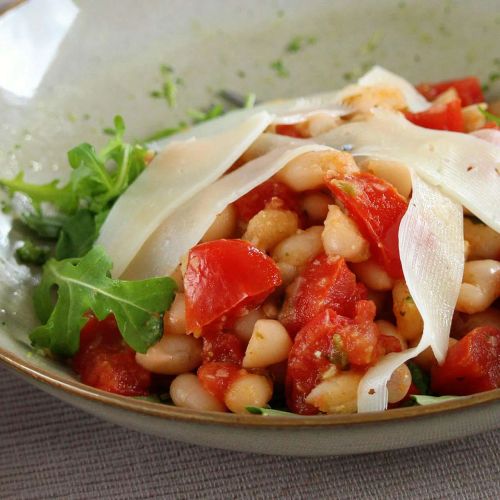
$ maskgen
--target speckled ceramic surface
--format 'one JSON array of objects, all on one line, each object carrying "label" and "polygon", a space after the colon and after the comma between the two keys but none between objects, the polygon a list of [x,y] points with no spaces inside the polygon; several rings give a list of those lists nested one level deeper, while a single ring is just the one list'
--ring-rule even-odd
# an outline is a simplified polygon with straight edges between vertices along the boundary
[{"label": "speckled ceramic surface", "polygon": [[[472,74],[487,81],[490,74],[500,71],[500,61],[496,54],[500,24],[500,2],[406,1],[267,1],[246,3],[214,0],[190,2],[149,0],[146,4],[131,0],[113,1],[32,0],[0,16],[0,177],[12,176],[21,166],[30,177],[40,179],[65,176],[65,151],[82,140],[100,145],[105,141],[102,130],[118,112],[126,118],[128,138],[144,138],[156,130],[175,125],[186,116],[186,110],[214,103],[221,88],[254,93],[261,99],[306,94],[343,86],[376,62],[416,82]],[[28,268],[17,265],[12,256],[17,234],[8,214],[0,213],[0,359],[42,389],[82,409],[122,425],[169,438],[242,451],[303,455],[357,453],[429,443],[495,428],[500,420],[500,390],[434,406],[403,409],[371,415],[277,418],[202,413],[105,394],[79,384],[68,369],[31,351],[27,336],[35,321],[29,296],[35,279]],[[161,64],[171,65],[181,81],[176,110],[149,95],[161,84]],[[287,50],[288,43],[298,36],[305,42],[298,52]],[[500,95],[499,80],[489,86],[491,95]],[[281,61],[283,70],[277,72],[274,62]]]}]

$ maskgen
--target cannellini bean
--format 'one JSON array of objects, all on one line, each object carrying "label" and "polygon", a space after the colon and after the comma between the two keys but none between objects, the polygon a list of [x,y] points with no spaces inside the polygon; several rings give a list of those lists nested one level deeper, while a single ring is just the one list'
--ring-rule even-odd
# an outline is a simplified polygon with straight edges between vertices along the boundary
[{"label": "cannellini bean", "polygon": [[299,269],[292,265],[285,262],[277,262],[277,265],[280,271],[282,282],[281,288],[285,288],[297,277],[299,273]]},{"label": "cannellini bean", "polygon": [[423,330],[423,320],[405,282],[402,280],[396,282],[392,291],[393,301],[393,312],[396,319],[397,327],[399,334],[405,339],[409,341],[418,339],[421,337]]},{"label": "cannellini bean", "polygon": [[275,178],[297,192],[321,188],[324,184],[324,177],[327,172],[332,171],[338,174],[345,174],[360,171],[353,158],[349,153],[337,151],[323,151],[321,152],[312,152],[301,155],[290,162],[276,174]]},{"label": "cannellini bean", "polygon": [[[429,347],[422,352],[412,360],[422,369],[428,372],[435,366],[437,366],[438,363],[434,355],[431,347]],[[448,349],[454,345],[459,341],[453,338],[449,338],[448,343]],[[413,341],[412,344],[416,345],[419,341]]]},{"label": "cannellini bean", "polygon": [[311,260],[322,252],[323,246],[321,237],[323,229],[322,226],[313,226],[304,231],[300,230],[282,241],[275,247],[271,255],[276,262],[289,264],[297,268],[303,267]]},{"label": "cannellini bean", "polygon": [[170,388],[170,396],[175,405],[181,407],[189,408],[202,411],[226,411],[225,405],[204,389],[197,376],[191,373],[183,373],[175,378],[172,382]]},{"label": "cannellini bean", "polygon": [[185,306],[185,295],[182,293],[177,293],[169,311],[165,312],[164,319],[164,332],[170,334],[186,334]]},{"label": "cannellini bean", "polygon": [[283,240],[297,231],[298,227],[298,215],[294,212],[280,209],[266,208],[257,213],[249,222],[242,239],[248,241],[260,249],[266,251],[270,250]]},{"label": "cannellini bean", "polygon": [[273,392],[273,385],[267,376],[249,373],[245,373],[237,377],[235,381],[231,383],[224,399],[225,405],[234,413],[247,413],[246,407],[249,406],[263,407],[268,403],[272,396]]},{"label": "cannellini bean", "polygon": [[342,123],[342,119],[337,116],[332,116],[331,114],[320,111],[310,115],[306,121],[307,127],[307,134],[304,134],[304,136],[313,137],[322,134],[326,133],[340,125]]},{"label": "cannellini bean", "polygon": [[482,326],[492,326],[500,330],[500,310],[493,308],[489,308],[484,311],[469,315],[462,313],[455,314],[452,325],[452,333],[455,338],[461,338],[475,328]]},{"label": "cannellini bean", "polygon": [[239,318],[236,322],[233,328],[234,333],[243,341],[247,343],[250,339],[252,335],[254,328],[255,323],[259,320],[266,318],[264,313],[260,307],[256,309],[252,310],[245,315]]},{"label": "cannellini bean", "polygon": [[201,240],[201,242],[213,241],[214,240],[232,237],[235,231],[237,223],[237,218],[236,211],[233,205],[231,203],[218,215]]},{"label": "cannellini bean", "polygon": [[402,400],[407,394],[411,384],[412,380],[411,372],[405,363],[395,370],[387,383],[388,395],[388,403],[396,403]]},{"label": "cannellini bean", "polygon": [[362,170],[369,172],[389,182],[398,192],[400,194],[407,199],[410,195],[412,188],[411,176],[408,168],[406,165],[393,161],[368,159],[363,161],[360,165]]},{"label": "cannellini bean", "polygon": [[406,100],[403,94],[398,88],[382,85],[372,85],[358,88],[351,94],[343,98],[343,103],[357,111],[364,112],[368,112],[375,107],[394,110],[404,110],[407,106]]},{"label": "cannellini bean", "polygon": [[469,244],[469,250],[468,259],[472,260],[491,259],[500,259],[500,234],[495,231],[480,221],[474,218],[464,217],[464,237]]},{"label": "cannellini bean", "polygon": [[500,262],[495,260],[477,260],[465,262],[463,280],[457,302],[456,309],[461,312],[471,314],[483,311],[489,307],[500,295]]},{"label": "cannellini bean", "polygon": [[275,319],[278,317],[280,310],[280,306],[279,308],[277,298],[275,295],[271,295],[262,305],[262,310],[267,318],[270,319]]},{"label": "cannellini bean", "polygon": [[324,249],[327,255],[332,256],[340,256],[351,262],[362,262],[367,260],[370,256],[369,244],[359,231],[357,226],[353,220],[348,216],[336,205],[331,205],[326,219],[324,225],[324,229],[322,233],[322,240]]},{"label": "cannellini bean", "polygon": [[483,105],[474,104],[462,108],[462,114],[465,132],[471,132],[480,129],[484,127],[486,123],[486,119],[484,115],[480,112],[480,106],[485,106]]},{"label": "cannellini bean", "polygon": [[369,288],[378,291],[387,291],[392,289],[394,285],[394,281],[381,266],[371,259],[367,260],[367,261],[351,264],[351,268],[358,278]]},{"label": "cannellini bean", "polygon": [[408,347],[406,339],[402,335],[398,333],[398,331],[394,325],[388,321],[381,320],[374,321],[378,327],[380,331],[383,335],[396,338],[400,343],[402,350],[406,350]]},{"label": "cannellini bean", "polygon": [[190,371],[198,367],[201,363],[201,358],[202,344],[201,339],[197,339],[190,335],[171,335],[165,334],[160,341],[155,344],[144,354],[136,353],[136,360],[141,366],[154,373],[170,375],[175,375]]},{"label": "cannellini bean", "polygon": [[301,206],[302,210],[306,213],[310,221],[315,224],[322,224],[324,221],[328,213],[328,207],[331,203],[332,198],[325,193],[317,192],[313,192],[304,196],[301,202]]},{"label": "cannellini bean", "polygon": [[321,382],[310,392],[305,401],[324,413],[355,413],[357,410],[357,391],[359,383],[362,377],[361,373],[350,371],[341,372],[336,375]]},{"label": "cannellini bean", "polygon": [[433,104],[447,104],[454,101],[459,98],[459,97],[458,93],[455,88],[451,87],[445,91],[441,93],[433,100]]},{"label": "cannellini bean", "polygon": [[278,363],[287,359],[290,350],[292,346],[292,341],[287,331],[279,321],[270,319],[260,319],[255,323],[252,335],[248,344],[242,364],[243,368],[263,368]]}]

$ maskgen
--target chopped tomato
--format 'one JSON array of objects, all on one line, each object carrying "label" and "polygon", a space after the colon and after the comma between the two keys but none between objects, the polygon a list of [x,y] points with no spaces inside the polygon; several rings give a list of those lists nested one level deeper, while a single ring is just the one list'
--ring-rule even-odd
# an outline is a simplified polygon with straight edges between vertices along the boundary
[{"label": "chopped tomato", "polygon": [[116,324],[115,318],[111,315],[102,321],[98,321],[94,316],[90,317],[87,323],[82,330],[79,350],[72,360],[73,367],[80,376],[82,383],[109,392],[129,396],[139,396],[148,394],[151,383],[151,373],[135,362],[135,353],[123,340]]},{"label": "chopped tomato", "polygon": [[400,340],[396,337],[382,334],[379,342],[385,353],[397,352],[401,352],[403,349],[403,347]]},{"label": "chopped tomato", "polygon": [[400,222],[407,209],[407,203],[397,192],[391,184],[369,173],[355,173],[350,175],[327,179],[327,185],[334,195],[343,205],[348,214],[357,225],[360,231],[370,244],[370,250],[375,261],[382,265],[389,275],[397,280],[403,277],[399,253],[398,234]]},{"label": "chopped tomato", "polygon": [[283,208],[299,213],[299,205],[296,194],[287,186],[280,182],[270,180],[261,184],[233,203],[241,220],[247,222],[255,215],[262,210],[274,199],[278,199],[282,202]]},{"label": "chopped tomato", "polygon": [[340,369],[355,368],[359,369],[375,362],[383,353],[378,344],[380,333],[376,325],[373,321],[376,310],[373,302],[363,300],[356,303],[356,317],[352,319],[339,315],[333,309],[326,309],[317,315],[300,330],[296,337],[289,355],[286,383],[287,401],[289,408],[294,412],[302,414],[315,414],[319,411],[304,401],[313,388],[320,383],[323,374],[330,368]]},{"label": "chopped tomato", "polygon": [[215,362],[208,362],[199,367],[197,374],[198,378],[205,389],[206,390],[220,401],[224,403],[224,397],[231,383],[232,383],[242,370],[236,365],[231,363]]},{"label": "chopped tomato", "polygon": [[294,291],[287,297],[280,314],[280,320],[292,336],[317,315],[326,309],[332,309],[340,314],[352,317],[355,311],[355,305],[357,301],[366,297],[366,288],[362,285],[356,283],[356,277],[348,268],[343,258],[329,258],[326,254],[322,254],[309,263],[297,280]]},{"label": "chopped tomato", "polygon": [[261,304],[270,293],[281,284],[280,271],[272,259],[258,249],[247,242],[240,240],[216,240],[198,245],[189,252],[187,266],[184,278],[187,332],[208,333],[220,330],[224,327],[230,327],[239,316]]},{"label": "chopped tomato", "polygon": [[203,343],[202,358],[204,363],[214,361],[227,363],[227,362],[242,366],[241,365],[245,353],[245,349],[241,340],[235,335],[230,333],[216,332],[217,333],[206,334],[203,338]]},{"label": "chopped tomato", "polygon": [[455,131],[456,132],[464,132],[464,122],[461,107],[461,102],[458,98],[446,103],[438,103],[433,105],[428,109],[424,111],[416,113],[407,112],[405,115],[407,119],[416,125],[429,129]]},{"label": "chopped tomato", "polygon": [[283,135],[296,138],[302,138],[304,137],[300,130],[299,129],[296,124],[280,124],[276,125],[275,130],[276,134]]},{"label": "chopped tomato", "polygon": [[475,77],[467,77],[462,79],[451,80],[434,83],[424,83],[417,85],[417,89],[426,99],[431,101],[450,88],[454,88],[457,92],[461,100],[463,106],[467,106],[472,104],[484,102],[484,97],[479,79]]},{"label": "chopped tomato", "polygon": [[434,368],[431,372],[431,386],[433,391],[443,395],[467,395],[489,390],[500,387],[500,329],[490,326],[481,326],[471,331],[449,349],[447,356],[443,364]]}]

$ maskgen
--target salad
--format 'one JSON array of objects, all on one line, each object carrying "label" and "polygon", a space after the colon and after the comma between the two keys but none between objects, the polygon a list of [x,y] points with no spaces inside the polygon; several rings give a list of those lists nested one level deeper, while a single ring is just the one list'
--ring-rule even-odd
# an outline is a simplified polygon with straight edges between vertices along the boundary
[{"label": "salad", "polygon": [[31,342],[41,353],[67,360],[84,384],[123,396],[146,396],[196,410],[270,414],[288,412],[304,415],[377,411],[490,390],[500,387],[500,210],[500,102],[486,103],[478,79],[473,77],[415,86],[383,68],[375,67],[356,83],[338,91],[292,100],[272,102],[232,112],[176,134],[162,143],[126,144],[123,119],[116,117],[110,143],[100,152],[84,142],[67,153],[72,175],[67,183],[30,184],[22,172],[0,184],[11,195],[29,200],[31,207],[14,213],[34,236],[18,244],[17,257],[21,263],[43,266],[39,283],[34,292],[34,307],[41,324],[30,333]]}]

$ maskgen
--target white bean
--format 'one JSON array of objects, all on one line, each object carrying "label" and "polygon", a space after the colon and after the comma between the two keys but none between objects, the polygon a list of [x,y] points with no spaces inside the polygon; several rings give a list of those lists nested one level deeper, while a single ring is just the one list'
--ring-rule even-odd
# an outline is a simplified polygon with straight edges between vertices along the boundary
[{"label": "white bean", "polygon": [[255,324],[252,335],[248,344],[242,364],[243,368],[264,368],[282,361],[286,360],[292,345],[292,341],[287,331],[279,321],[270,319],[260,319]]},{"label": "white bean", "polygon": [[398,331],[408,341],[420,339],[423,331],[423,320],[404,280],[396,281],[392,291],[393,301],[393,312],[396,319]]},{"label": "white bean", "polygon": [[407,394],[411,384],[412,380],[411,372],[410,371],[406,364],[403,364],[395,370],[387,383],[388,395],[388,403],[396,403],[402,400]]},{"label": "white bean", "polygon": [[197,376],[191,373],[183,373],[175,378],[172,382],[170,388],[170,397],[176,406],[188,408],[201,411],[226,411],[225,405],[204,389]]},{"label": "white bean", "polygon": [[383,335],[396,338],[399,342],[401,346],[402,351],[407,349],[408,347],[406,339],[401,335],[398,332],[397,328],[393,324],[388,321],[382,320],[374,321]]},{"label": "white bean", "polygon": [[408,168],[406,165],[393,161],[368,159],[362,162],[361,165],[362,170],[366,171],[389,182],[398,192],[401,195],[407,199],[410,195],[412,188],[411,176]]},{"label": "white bean", "polygon": [[280,271],[281,276],[282,280],[282,284],[279,288],[286,288],[299,274],[299,269],[292,265],[285,262],[276,262],[277,265]]},{"label": "white bean", "polygon": [[471,314],[483,311],[489,307],[500,295],[500,262],[493,260],[479,260],[466,262],[464,268],[463,282],[461,286],[456,306],[457,311]]},{"label": "white bean", "polygon": [[298,215],[294,212],[280,209],[266,208],[257,213],[249,222],[242,239],[247,241],[264,251],[270,250],[283,240],[297,231],[298,227]]},{"label": "white bean", "polygon": [[468,260],[497,259],[500,257],[500,233],[498,233],[483,223],[475,219],[464,217],[464,237],[469,244]]},{"label": "white bean", "polygon": [[328,207],[332,202],[332,198],[326,194],[319,192],[313,192],[304,196],[301,202],[301,207],[304,212],[308,215],[310,221],[315,224],[322,224],[324,221],[328,213]]},{"label": "white bean", "polygon": [[313,259],[322,252],[323,248],[321,237],[323,231],[322,226],[313,226],[304,231],[300,230],[282,241],[275,247],[271,255],[276,262],[286,263],[298,268],[305,266],[309,261]]},{"label": "white bean", "polygon": [[461,109],[463,119],[464,127],[465,132],[471,132],[483,128],[486,123],[486,118],[480,110],[480,107],[484,107],[484,105],[472,104]]},{"label": "white bean", "polygon": [[396,87],[381,85],[373,85],[371,86],[356,87],[354,91],[342,99],[346,105],[360,112],[370,112],[375,107],[394,110],[404,110],[407,106],[406,100],[402,92]]},{"label": "white bean", "polygon": [[197,339],[190,335],[169,335],[165,334],[159,342],[150,347],[145,354],[136,353],[136,360],[141,366],[154,373],[170,375],[175,375],[190,371],[198,367],[201,363],[201,358],[202,344],[201,339]]},{"label": "white bean", "polygon": [[381,266],[371,259],[366,261],[357,263],[352,263],[351,268],[358,278],[369,288],[378,291],[387,291],[392,289],[394,285],[394,281]]},{"label": "white bean", "polygon": [[225,395],[224,401],[226,406],[234,413],[247,413],[246,407],[251,406],[262,407],[266,405],[272,397],[273,391],[272,382],[266,376],[249,373],[245,373],[238,376],[230,385]]},{"label": "white bean", "polygon": [[500,330],[500,310],[492,308],[489,308],[484,311],[469,315],[463,314],[456,314],[453,319],[452,328],[452,333],[454,337],[461,338],[475,328],[482,326],[492,326]]},{"label": "white bean", "polygon": [[260,307],[256,309],[252,310],[245,315],[239,318],[236,322],[233,328],[234,333],[243,341],[247,344],[250,339],[254,330],[254,326],[257,321],[266,317],[264,313]]},{"label": "white bean", "polygon": [[200,242],[205,242],[232,237],[235,231],[237,223],[237,218],[236,211],[233,205],[230,204],[220,213],[216,217],[214,221],[202,238]]},{"label": "white bean", "polygon": [[350,371],[341,372],[332,377],[321,382],[310,392],[305,401],[324,413],[355,413],[357,410],[357,391],[359,383],[362,377],[361,373]]},{"label": "white bean", "polygon": [[324,151],[322,152],[312,152],[301,155],[290,162],[275,175],[276,179],[282,182],[295,191],[299,192],[323,187],[325,174],[330,171],[340,174],[345,174],[360,171],[350,154],[338,151]]},{"label": "white bean", "polygon": [[348,216],[336,205],[331,205],[327,216],[322,234],[322,238],[323,246],[327,255],[332,256],[340,256],[351,262],[362,262],[367,260],[370,256],[369,244],[361,234],[355,222]]},{"label": "white bean", "polygon": [[186,334],[185,306],[185,295],[182,293],[177,293],[173,302],[169,310],[165,312],[164,319],[164,332],[170,334]]}]

